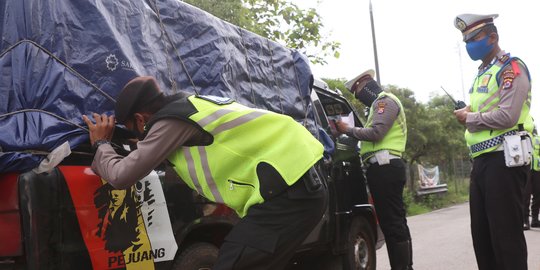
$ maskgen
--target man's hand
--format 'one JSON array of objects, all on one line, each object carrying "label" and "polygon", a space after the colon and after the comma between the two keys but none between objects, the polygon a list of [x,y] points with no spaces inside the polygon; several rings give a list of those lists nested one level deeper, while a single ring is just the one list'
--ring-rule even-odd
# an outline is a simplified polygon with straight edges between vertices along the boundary
[{"label": "man's hand", "polygon": [[459,109],[454,111],[454,114],[459,123],[460,123],[463,125],[465,125],[468,113],[471,112],[470,107],[470,105],[469,105],[461,109]]},{"label": "man's hand", "polygon": [[105,140],[110,141],[112,138],[115,126],[115,116],[108,116],[105,114],[100,115],[96,113],[93,113],[93,118],[96,120],[95,124],[85,115],[82,116],[84,122],[88,125],[91,145],[95,142],[99,140]]},{"label": "man's hand", "polygon": [[338,132],[342,133],[347,133],[350,129],[349,125],[347,123],[340,120],[336,121],[335,124]]}]

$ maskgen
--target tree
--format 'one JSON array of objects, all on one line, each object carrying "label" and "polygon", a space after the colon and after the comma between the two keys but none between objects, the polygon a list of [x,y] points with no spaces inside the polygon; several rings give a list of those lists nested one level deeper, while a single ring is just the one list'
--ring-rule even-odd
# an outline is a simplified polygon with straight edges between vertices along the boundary
[{"label": "tree", "polygon": [[[317,63],[322,64],[326,63],[325,57],[331,55],[338,58],[339,54],[340,43],[335,41],[329,41],[320,31],[324,26],[320,16],[314,8],[303,9],[292,3],[285,0],[223,0],[219,1],[213,0],[185,0],[185,2],[198,7],[228,22],[258,34],[262,36],[281,43],[291,48],[297,49],[308,56],[312,63]],[[312,48],[316,48],[314,52]]]}]

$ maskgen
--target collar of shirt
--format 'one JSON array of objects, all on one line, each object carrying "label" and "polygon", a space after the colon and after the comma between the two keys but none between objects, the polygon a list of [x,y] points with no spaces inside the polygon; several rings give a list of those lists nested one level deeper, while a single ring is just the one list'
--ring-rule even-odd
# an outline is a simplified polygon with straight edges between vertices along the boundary
[{"label": "collar of shirt", "polygon": [[497,62],[501,57],[507,54],[504,50],[500,50],[497,54],[491,61],[489,65],[487,65],[484,67],[482,67],[482,63],[479,67],[478,70],[478,74],[482,74],[484,72]]}]

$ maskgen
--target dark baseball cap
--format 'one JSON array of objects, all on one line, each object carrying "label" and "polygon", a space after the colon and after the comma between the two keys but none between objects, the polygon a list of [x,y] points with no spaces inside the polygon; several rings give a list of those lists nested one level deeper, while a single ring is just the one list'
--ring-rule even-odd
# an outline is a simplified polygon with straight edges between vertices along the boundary
[{"label": "dark baseball cap", "polygon": [[116,100],[115,111],[115,116],[118,123],[124,124],[132,114],[134,114],[139,109],[155,100],[157,98],[163,95],[154,77],[148,76],[141,76],[133,79],[127,83],[121,91]]}]

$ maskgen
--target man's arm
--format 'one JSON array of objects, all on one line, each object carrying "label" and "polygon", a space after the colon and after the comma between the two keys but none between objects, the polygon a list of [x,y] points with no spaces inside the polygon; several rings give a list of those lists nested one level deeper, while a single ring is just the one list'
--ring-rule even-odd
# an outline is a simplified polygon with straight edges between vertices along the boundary
[{"label": "man's arm", "polygon": [[147,175],[170,155],[176,150],[189,141],[197,140],[202,136],[202,132],[194,126],[185,122],[175,119],[166,119],[158,121],[152,126],[144,140],[138,142],[136,150],[132,151],[129,155],[125,157],[118,155],[110,145],[106,144],[102,145],[97,149],[92,166],[93,171],[116,188],[123,189],[132,185]]},{"label": "man's arm", "polygon": [[374,142],[382,140],[392,126],[394,122],[397,118],[399,113],[400,107],[393,99],[388,97],[384,97],[375,101],[371,106],[375,106],[373,112],[374,113],[373,118],[372,126],[364,128],[354,127],[350,128],[347,132],[347,135],[352,136],[362,141],[370,141]]},{"label": "man's arm", "polygon": [[468,112],[466,119],[466,126],[469,132],[477,132],[483,130],[488,130],[493,129],[498,130],[510,128],[516,124],[519,119],[523,105],[528,97],[528,91],[530,88],[530,82],[527,76],[526,69],[521,65],[519,65],[519,74],[512,69],[512,65],[508,65],[501,73],[501,85],[499,91],[500,96],[499,109],[481,113],[479,112]]}]

